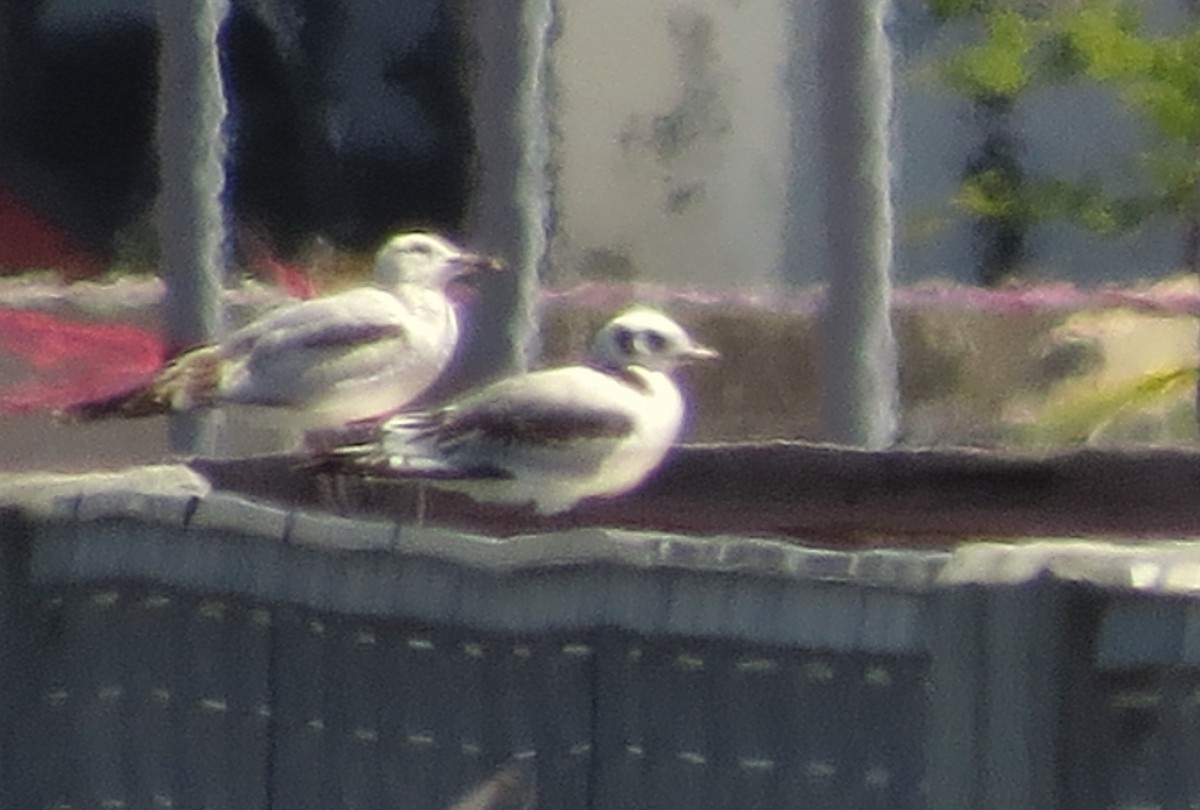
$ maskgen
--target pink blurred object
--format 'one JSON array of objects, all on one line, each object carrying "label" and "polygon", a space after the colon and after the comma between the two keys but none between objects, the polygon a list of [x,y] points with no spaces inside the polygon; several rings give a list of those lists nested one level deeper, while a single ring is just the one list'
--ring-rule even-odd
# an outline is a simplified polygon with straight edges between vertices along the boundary
[{"label": "pink blurred object", "polygon": [[0,356],[7,355],[31,370],[30,378],[0,392],[0,415],[11,415],[30,411],[62,408],[78,401],[113,395],[149,381],[163,364],[165,352],[159,336],[149,330],[128,324],[99,324],[65,319],[42,312],[0,310]]},{"label": "pink blurred object", "polygon": [[311,277],[301,267],[287,263],[268,253],[256,257],[255,270],[260,276],[269,280],[289,295],[295,298],[305,300],[315,297],[318,292],[317,286]]},{"label": "pink blurred object", "polygon": [[[18,371],[6,373],[7,380],[20,379],[16,384],[0,383],[0,417],[34,411],[63,409],[80,402],[106,398],[147,384],[161,368],[167,353],[157,333],[132,324],[87,322],[37,311],[0,309],[0,364]],[[317,286],[304,269],[277,258],[261,238],[250,238],[244,243],[251,271],[292,298],[309,299],[318,295]]]},{"label": "pink blurred object", "polygon": [[247,267],[254,276],[272,284],[290,296],[298,299],[305,300],[315,297],[319,291],[315,282],[302,266],[282,260],[278,257],[265,237],[252,227],[244,225],[237,229],[237,242]]}]

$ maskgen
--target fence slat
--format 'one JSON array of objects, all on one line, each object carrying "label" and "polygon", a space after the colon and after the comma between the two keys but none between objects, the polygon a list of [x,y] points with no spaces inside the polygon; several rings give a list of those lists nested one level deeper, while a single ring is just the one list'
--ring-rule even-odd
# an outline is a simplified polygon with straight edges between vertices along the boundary
[{"label": "fence slat", "polygon": [[[387,701],[387,674],[380,672],[376,620],[367,617],[324,614],[312,620],[323,623],[323,633],[314,635],[310,643],[320,640],[326,651],[325,670],[319,682],[324,694],[322,714],[327,757],[325,778],[334,783],[337,797],[334,806],[367,808],[388,805],[424,808],[428,793],[413,790],[410,783],[400,796],[385,797],[382,790],[382,748],[403,746],[402,738],[393,729],[382,727],[381,705]],[[411,779],[411,771],[404,774]]]},{"label": "fence slat", "polygon": [[976,765],[981,759],[980,744],[984,694],[983,680],[986,664],[983,599],[978,586],[964,586],[943,591],[935,596],[930,611],[931,648],[937,650],[930,663],[929,680],[930,687],[928,731],[924,743],[929,764],[929,807],[933,810],[950,810],[979,806],[980,787]]},{"label": "fence slat", "polygon": [[1059,784],[1056,774],[1059,743],[1057,728],[1057,695],[1070,684],[1063,681],[1061,642],[1064,595],[1060,585],[1036,583],[1016,588],[991,590],[986,593],[986,723],[980,730],[984,748],[982,752],[984,807],[1005,810],[1016,807],[1051,810],[1060,807]]},{"label": "fence slat", "polygon": [[273,741],[269,793],[275,806],[298,810],[321,810],[338,806],[333,791],[337,788],[330,776],[324,697],[329,675],[328,648],[322,638],[327,631],[326,622],[309,612],[292,607],[277,610],[274,624],[271,669]]},{"label": "fence slat", "polygon": [[38,749],[49,735],[30,741],[27,729],[36,727],[32,721],[43,705],[44,680],[38,677],[47,626],[46,614],[38,610],[30,581],[30,560],[36,535],[36,523],[16,508],[0,506],[0,648],[5,651],[0,657],[0,693],[9,697],[0,703],[0,805],[15,807],[30,806],[34,801],[27,791],[29,780],[24,779],[41,765],[30,749]]},{"label": "fence slat", "polygon": [[180,665],[180,657],[187,661],[196,651],[184,634],[185,624],[181,619],[183,597],[167,588],[151,585],[128,590],[129,608],[124,631],[138,642],[137,648],[128,651],[126,680],[129,696],[129,721],[131,728],[128,753],[132,784],[131,797],[142,807],[182,806],[185,801],[194,800],[182,775],[191,767],[191,749],[177,731],[185,724],[188,670]]},{"label": "fence slat", "polygon": [[501,671],[496,679],[506,687],[500,697],[505,729],[527,727],[534,751],[539,798],[546,807],[583,807],[589,804],[595,711],[595,660],[597,652],[591,634],[554,634],[543,637],[513,637],[499,650]]}]

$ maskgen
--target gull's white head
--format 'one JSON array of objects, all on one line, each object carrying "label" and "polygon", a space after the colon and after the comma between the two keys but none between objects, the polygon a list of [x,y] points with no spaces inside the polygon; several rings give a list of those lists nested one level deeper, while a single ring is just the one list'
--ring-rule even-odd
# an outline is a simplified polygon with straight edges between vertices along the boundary
[{"label": "gull's white head", "polygon": [[644,308],[635,308],[621,313],[602,328],[593,341],[591,355],[593,361],[605,366],[621,368],[637,366],[656,371],[670,371],[679,365],[693,360],[712,359],[720,356],[715,350],[696,343],[686,331],[672,319],[658,311]]},{"label": "gull's white head", "polygon": [[410,232],[393,236],[376,254],[374,269],[374,281],[378,285],[389,290],[406,284],[441,290],[454,280],[480,272],[500,269],[503,264],[487,256],[465,252],[450,241],[428,232]]}]

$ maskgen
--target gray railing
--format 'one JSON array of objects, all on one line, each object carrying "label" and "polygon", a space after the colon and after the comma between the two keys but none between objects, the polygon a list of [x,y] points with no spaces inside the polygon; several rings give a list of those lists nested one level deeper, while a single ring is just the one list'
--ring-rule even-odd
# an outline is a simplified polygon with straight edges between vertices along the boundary
[{"label": "gray railing", "polygon": [[0,805],[33,808],[443,808],[506,761],[524,762],[536,772],[539,807],[1079,808],[1184,805],[1200,795],[1186,763],[1194,760],[1198,676],[1197,609],[1184,596],[1200,585],[1200,554],[1184,543],[1133,547],[1088,542],[967,545],[956,551],[834,551],[741,537],[700,538],[589,528],[504,539],[280,508],[217,491],[185,468],[164,467],[105,477],[9,477],[2,482],[4,745],[0,768]]}]

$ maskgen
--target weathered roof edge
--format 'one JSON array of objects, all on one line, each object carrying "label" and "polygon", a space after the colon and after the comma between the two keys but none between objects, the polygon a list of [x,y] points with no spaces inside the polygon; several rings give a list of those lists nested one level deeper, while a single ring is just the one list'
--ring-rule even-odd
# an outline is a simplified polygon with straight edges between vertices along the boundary
[{"label": "weathered roof edge", "polygon": [[660,568],[830,581],[845,581],[912,590],[930,588],[948,556],[947,552],[880,550],[843,551],[810,548],[778,540],[735,536],[701,537],[597,527],[498,538],[435,527],[347,517],[299,509],[287,509],[212,489],[205,478],[184,465],[157,465],[105,473],[0,475],[0,507],[15,508],[36,521],[73,521],[128,520],[282,541],[291,545],[335,552],[372,551],[425,557],[497,573],[598,563],[643,569]]},{"label": "weathered roof edge", "polygon": [[585,632],[607,626],[639,633],[697,636],[838,649],[914,652],[927,645],[924,599],[947,555],[943,552],[833,551],[806,548],[781,541],[736,537],[705,538],[592,527],[500,539],[439,528],[365,520],[281,508],[225,492],[205,491],[202,482],[175,468],[153,468],[76,479],[44,476],[0,484],[1,529],[19,524],[32,534],[29,580],[40,587],[168,588],[237,595],[263,605],[287,605],[352,615],[402,618],[518,633]]},{"label": "weathered roof edge", "polygon": [[1044,577],[1139,593],[1200,595],[1200,542],[1170,539],[1126,544],[1115,540],[1047,539],[962,543],[951,551],[873,549],[844,551],[808,547],[787,541],[725,534],[702,537],[653,531],[581,527],[501,538],[437,527],[339,516],[315,511],[282,507],[213,489],[203,476],[185,465],[154,465],[112,472],[80,474],[0,474],[0,507],[16,508],[35,521],[71,521],[128,520],[281,541],[293,547],[336,552],[370,551],[427,558],[498,574],[588,564],[608,564],[631,569],[666,569],[882,586],[911,591],[969,584],[1017,584]]}]

